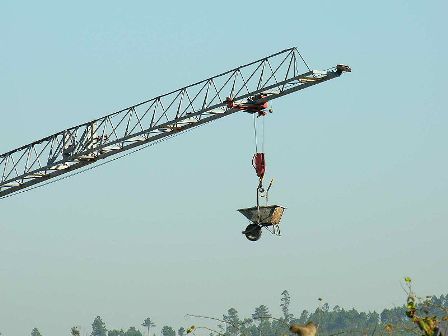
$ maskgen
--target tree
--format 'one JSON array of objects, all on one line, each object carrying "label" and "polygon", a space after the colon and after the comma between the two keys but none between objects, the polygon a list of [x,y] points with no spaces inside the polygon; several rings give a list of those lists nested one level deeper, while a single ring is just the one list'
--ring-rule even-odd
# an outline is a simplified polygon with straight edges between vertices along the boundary
[{"label": "tree", "polygon": [[288,291],[286,290],[284,290],[281,294],[281,302],[280,306],[283,313],[283,317],[286,323],[289,323],[293,318],[293,313],[292,315],[289,311],[290,303],[290,296]]},{"label": "tree", "polygon": [[367,315],[368,323],[370,325],[377,325],[380,320],[380,318],[379,314],[375,311],[371,312],[370,311]]},{"label": "tree", "polygon": [[78,327],[76,326],[75,326],[71,328],[71,335],[74,336],[80,336],[80,331]]},{"label": "tree", "polygon": [[299,319],[299,323],[301,324],[305,324],[308,321],[310,313],[306,310],[303,310]]},{"label": "tree", "polygon": [[134,327],[130,327],[126,332],[124,335],[125,336],[143,336],[141,332]]},{"label": "tree", "polygon": [[147,328],[147,330],[148,336],[149,336],[150,332],[150,328],[156,326],[154,322],[152,321],[150,317],[147,317],[142,324],[142,326]]},{"label": "tree", "polygon": [[185,334],[186,330],[182,327],[181,326],[178,330],[178,336],[185,336]]},{"label": "tree", "polygon": [[272,334],[270,319],[271,315],[267,306],[263,305],[259,305],[261,306],[255,308],[255,312],[252,314],[252,318],[255,320],[259,321],[258,332],[259,336],[262,335],[266,336]]},{"label": "tree", "polygon": [[42,335],[37,328],[33,328],[31,332],[31,336],[42,336]]},{"label": "tree", "polygon": [[91,336],[107,336],[107,330],[105,324],[102,320],[100,316],[97,316],[94,320],[92,324],[92,331]]},{"label": "tree", "polygon": [[234,336],[238,335],[240,331],[239,328],[241,322],[238,315],[238,311],[234,308],[230,308],[227,312],[227,315],[223,315],[223,320],[228,323],[226,323],[225,334],[229,336]]},{"label": "tree", "polygon": [[165,336],[176,336],[176,333],[172,327],[168,326],[164,326],[161,331],[162,335]]},{"label": "tree", "polygon": [[125,331],[123,329],[117,330],[119,329],[115,329],[113,330],[109,330],[108,332],[108,336],[125,336]]},{"label": "tree", "polygon": [[257,320],[257,319],[270,318],[271,316],[269,312],[269,309],[264,305],[260,305],[260,306],[255,308],[255,312],[252,315],[252,319]]}]

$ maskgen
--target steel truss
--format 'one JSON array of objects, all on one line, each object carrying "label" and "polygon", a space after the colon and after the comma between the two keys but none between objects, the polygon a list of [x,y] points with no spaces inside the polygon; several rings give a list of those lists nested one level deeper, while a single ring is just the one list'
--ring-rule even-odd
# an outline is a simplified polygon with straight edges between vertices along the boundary
[{"label": "steel truss", "polygon": [[267,97],[259,100],[260,102],[271,100],[340,76],[343,71],[338,67],[322,71],[311,71],[296,48],[290,48],[259,60],[236,68],[221,74],[129,107],[122,110],[77,126],[69,128],[29,144],[0,155],[0,198],[10,194],[86,166],[116,154],[186,130],[239,111],[234,108],[227,108],[225,101],[226,97],[231,97],[237,103],[244,103],[251,97],[260,93],[268,93]]}]

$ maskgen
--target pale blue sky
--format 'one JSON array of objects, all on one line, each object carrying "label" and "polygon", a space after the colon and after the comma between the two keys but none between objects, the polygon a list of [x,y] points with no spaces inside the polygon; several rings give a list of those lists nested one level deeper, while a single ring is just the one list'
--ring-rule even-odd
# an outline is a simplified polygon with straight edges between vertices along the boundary
[{"label": "pale blue sky", "polygon": [[281,291],[290,290],[294,314],[316,307],[318,296],[335,305],[370,310],[402,304],[405,296],[398,282],[407,274],[414,279],[420,295],[448,293],[447,242],[448,158],[446,154],[448,117],[446,113],[447,1],[315,1],[311,2],[287,1],[190,1],[186,2],[110,1],[3,1],[0,5],[0,152],[4,152],[70,126],[75,125],[289,47],[298,46],[312,68],[325,69],[338,63],[350,64],[354,73],[273,102],[275,112],[266,119],[267,176],[276,178],[270,199],[287,206],[280,238],[266,235],[257,243],[249,243],[240,233],[247,221],[234,210],[253,205],[256,178],[250,163],[253,147],[251,117],[243,113],[228,117],[93,171],[0,202],[0,331],[7,336],[27,335],[36,326],[47,336],[68,334],[70,326],[81,325],[86,331],[97,314],[113,329],[139,324],[149,315],[159,327],[170,322],[175,328],[193,322],[183,318],[187,312],[220,316],[231,306],[248,316],[256,305],[267,304],[277,314]]}]

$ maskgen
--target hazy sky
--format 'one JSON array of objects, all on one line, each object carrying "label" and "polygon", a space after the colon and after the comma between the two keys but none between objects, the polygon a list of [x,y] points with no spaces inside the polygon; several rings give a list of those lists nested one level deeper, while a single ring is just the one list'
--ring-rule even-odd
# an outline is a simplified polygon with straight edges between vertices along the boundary
[{"label": "hazy sky", "polygon": [[231,306],[248,316],[258,304],[266,304],[278,315],[281,291],[288,289],[292,297],[292,312],[298,315],[302,309],[315,309],[318,296],[334,305],[371,311],[402,304],[406,296],[399,284],[403,276],[411,276],[420,295],[448,293],[447,241],[448,237],[448,177],[446,91],[448,49],[446,41],[448,4],[444,1],[277,1],[189,1],[169,2],[129,1],[2,1],[0,5],[0,153],[56,132],[292,46],[298,46],[312,68],[324,69],[342,62],[354,68],[352,73],[273,102],[275,112],[266,119],[267,178],[276,177],[270,200],[287,206],[280,238],[265,234],[256,244],[248,241],[240,234],[247,222],[235,209],[254,205],[256,177],[250,162],[254,149],[250,115],[241,113],[223,119],[136,154],[50,186],[0,201],[0,331],[7,336],[28,335],[34,326],[47,336],[67,335],[74,324],[88,331],[95,316],[101,315],[109,328],[128,328],[149,316],[157,323],[156,333],[166,323],[176,328],[199,322],[183,318],[187,312],[220,316]]}]

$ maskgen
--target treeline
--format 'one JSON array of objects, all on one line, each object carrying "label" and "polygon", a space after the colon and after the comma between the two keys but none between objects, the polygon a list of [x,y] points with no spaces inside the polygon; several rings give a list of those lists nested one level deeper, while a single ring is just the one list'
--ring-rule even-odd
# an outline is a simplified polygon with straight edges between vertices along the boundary
[{"label": "treeline", "polygon": [[[381,312],[359,312],[354,308],[347,310],[336,305],[332,308],[326,303],[321,303],[313,313],[304,309],[298,317],[291,312],[289,292],[285,290],[281,294],[280,307],[282,312],[282,316],[273,316],[270,312],[268,307],[264,305],[255,308],[254,312],[248,317],[240,317],[238,312],[235,308],[231,308],[220,318],[210,317],[211,321],[218,321],[217,328],[208,328],[209,323],[198,317],[196,325],[177,328],[166,325],[161,328],[160,336],[185,336],[192,333],[196,336],[282,336],[289,334],[289,328],[291,324],[304,324],[311,320],[318,325],[318,334],[323,335],[331,335],[343,332],[355,335],[372,335],[377,332],[381,334],[385,331],[390,332],[394,335],[408,335],[411,330],[415,330],[415,325],[406,317],[406,305],[389,309],[385,309]],[[133,326],[126,329],[109,330],[99,315],[93,321],[90,336],[133,336],[156,335],[151,329],[157,325],[149,317],[144,320],[141,325],[137,327]],[[427,297],[420,307],[421,311],[430,316],[436,316],[441,319],[448,318],[448,294],[439,296]],[[83,336],[76,326],[71,329],[71,336]],[[34,327],[30,336],[42,336],[38,329]]]},{"label": "treeline", "polygon": [[[377,332],[381,334],[385,331],[391,332],[395,335],[409,335],[411,330],[416,331],[416,326],[406,315],[406,305],[389,309],[385,309],[379,313],[375,311],[369,312],[359,312],[354,308],[347,310],[336,305],[332,309],[328,303],[321,304],[314,312],[303,310],[299,316],[295,316],[290,310],[290,295],[286,290],[281,293],[281,304],[282,316],[276,317],[271,315],[267,307],[263,305],[256,308],[251,317],[240,318],[237,311],[231,307],[223,318],[224,324],[218,326],[218,331],[226,336],[237,336],[241,334],[247,336],[258,336],[262,335],[277,336],[289,335],[289,327],[293,324],[305,324],[311,320],[318,325],[318,334],[323,335],[330,335],[342,333],[356,335],[371,335]],[[425,298],[419,308],[422,315],[437,316],[440,320],[448,318],[448,295],[434,296]]]}]

